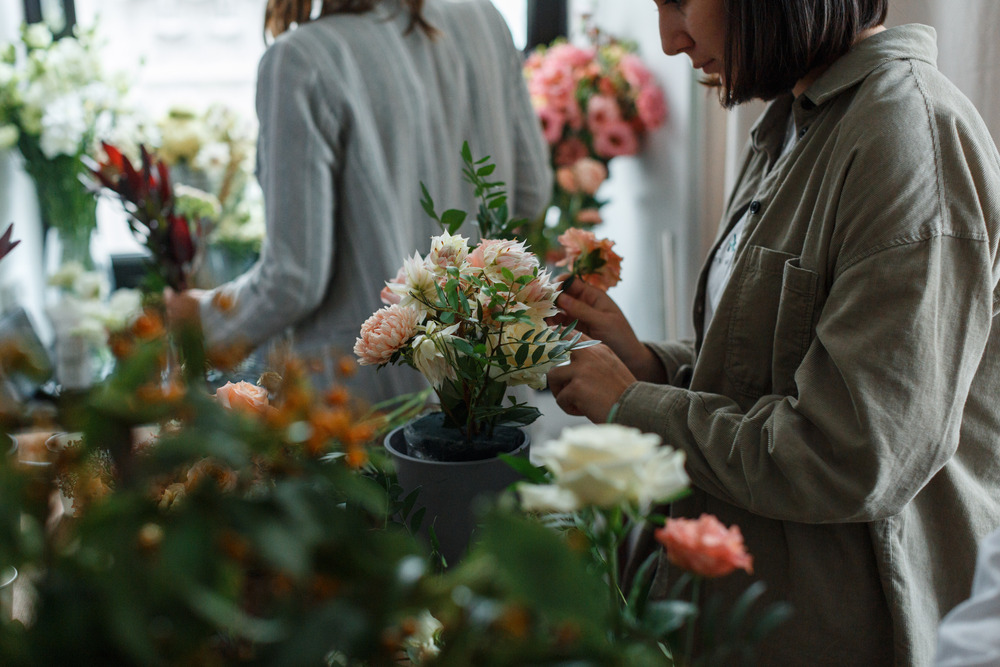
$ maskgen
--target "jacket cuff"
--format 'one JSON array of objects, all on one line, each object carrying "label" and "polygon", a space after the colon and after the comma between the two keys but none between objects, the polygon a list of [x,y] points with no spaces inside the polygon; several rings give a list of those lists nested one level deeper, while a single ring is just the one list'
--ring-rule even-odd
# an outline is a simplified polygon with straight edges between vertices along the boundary
[{"label": "jacket cuff", "polygon": [[633,427],[645,432],[658,434],[666,440],[666,427],[671,421],[671,413],[677,409],[688,391],[667,385],[644,382],[635,382],[627,388],[616,404],[613,422],[619,424]]}]

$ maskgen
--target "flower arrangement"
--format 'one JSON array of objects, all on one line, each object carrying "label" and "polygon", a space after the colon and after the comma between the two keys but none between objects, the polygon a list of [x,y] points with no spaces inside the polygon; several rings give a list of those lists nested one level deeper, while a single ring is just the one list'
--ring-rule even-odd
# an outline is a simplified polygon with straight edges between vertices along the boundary
[{"label": "flower arrangement", "polygon": [[[669,665],[728,664],[751,648],[766,632],[788,616],[788,606],[779,604],[765,608],[749,629],[741,628],[743,617],[764,591],[759,581],[747,589],[725,623],[717,622],[718,604],[703,609],[698,590],[701,579],[728,576],[738,568],[752,574],[752,557],[747,553],[738,526],[725,527],[715,516],[703,515],[698,519],[664,519],[654,514],[654,507],[675,501],[686,495],[689,483],[684,467],[684,454],[662,444],[659,437],[613,423],[566,428],[559,437],[536,448],[533,455],[540,467],[512,460],[529,481],[516,485],[522,509],[541,514],[546,525],[583,536],[595,568],[602,572],[609,591],[615,642],[652,641],[662,645]],[[671,595],[678,596],[690,586],[690,602],[676,597],[654,601],[647,599],[650,572],[658,553],[651,554],[637,571],[629,589],[624,591],[619,556],[633,526],[664,524],[653,533],[672,564],[685,571]],[[696,619],[707,633],[722,627],[716,635],[702,637],[703,654],[696,656]]]},{"label": "flower arrangement", "polygon": [[103,143],[106,160],[92,165],[89,170],[98,189],[105,189],[117,195],[127,213],[129,226],[134,235],[151,253],[153,282],[147,286],[156,292],[167,286],[178,291],[186,288],[200,258],[201,219],[190,219],[176,210],[176,200],[167,165],[149,153],[144,146],[140,146],[141,168],[137,170],[128,158],[115,146]]},{"label": "flower arrangement", "polygon": [[486,182],[494,166],[473,160],[467,144],[462,148],[466,176],[482,199],[478,220],[483,240],[472,249],[465,237],[453,234],[465,219],[465,213],[450,209],[439,217],[425,188],[424,208],[447,229],[432,239],[428,255],[413,254],[381,293],[386,306],[365,321],[354,349],[361,364],[379,366],[404,363],[420,371],[437,392],[446,427],[459,429],[467,442],[482,432],[491,433],[497,423],[529,424],[538,416],[538,409],[513,401],[503,406],[507,386],[523,385],[543,389],[547,370],[568,359],[571,350],[583,345],[571,328],[553,329],[544,320],[554,314],[558,285],[521,240],[490,238],[509,227],[501,184]]},{"label": "flower arrangement", "polygon": [[78,177],[86,171],[80,159],[95,152],[98,139],[109,135],[117,125],[125,123],[129,112],[124,103],[128,82],[122,74],[110,74],[104,70],[95,28],[83,29],[76,26],[71,34],[57,40],[45,24],[22,25],[19,41],[0,46],[0,148],[18,147],[24,159],[25,168],[36,184],[43,222],[58,230],[66,252],[85,262],[89,260],[89,238],[96,225],[96,201]]},{"label": "flower arrangement", "polygon": [[218,208],[203,215],[207,248],[210,274],[203,279],[214,284],[229,279],[245,270],[256,257],[265,233],[262,194],[253,174],[256,134],[255,128],[234,110],[222,104],[213,104],[200,112],[180,107],[172,107],[158,123],[160,133],[157,154],[170,168],[175,182],[204,192],[215,199]]},{"label": "flower arrangement", "polygon": [[559,255],[554,239],[571,227],[591,226],[602,221],[599,209],[605,203],[597,198],[597,192],[608,175],[608,163],[616,157],[638,153],[643,135],[663,124],[667,116],[666,102],[662,91],[636,53],[635,45],[603,36],[599,31],[590,30],[591,44],[585,48],[560,40],[535,50],[525,62],[524,71],[532,101],[550,148],[555,177],[552,204],[559,212],[558,221],[535,220],[520,231],[540,256]]}]

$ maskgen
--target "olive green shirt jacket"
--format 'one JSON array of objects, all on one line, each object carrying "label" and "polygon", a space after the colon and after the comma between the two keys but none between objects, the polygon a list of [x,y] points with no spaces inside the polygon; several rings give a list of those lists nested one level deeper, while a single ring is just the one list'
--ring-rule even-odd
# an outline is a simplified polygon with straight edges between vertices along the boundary
[{"label": "olive green shirt jacket", "polygon": [[[928,665],[933,659],[938,619],[969,595],[978,540],[1000,525],[1000,257],[1000,157],[981,118],[964,96],[936,70],[935,34],[931,28],[913,25],[891,29],[860,42],[794,101],[790,94],[774,100],[755,126],[724,220],[722,236],[748,209],[751,214],[737,252],[733,274],[709,328],[702,328],[706,268],[695,296],[695,343],[651,345],[667,369],[671,386],[638,382],[620,399],[616,421],[662,435],[665,443],[685,451],[694,494],[670,507],[673,516],[717,515],[725,524],[739,524],[770,599],[791,602],[795,615],[765,641],[758,658],[761,665]],[[710,581],[707,591],[735,599],[752,579],[741,574]],[[664,595],[673,576],[662,553],[652,593]],[[793,115],[799,142],[778,160],[790,111]]]}]

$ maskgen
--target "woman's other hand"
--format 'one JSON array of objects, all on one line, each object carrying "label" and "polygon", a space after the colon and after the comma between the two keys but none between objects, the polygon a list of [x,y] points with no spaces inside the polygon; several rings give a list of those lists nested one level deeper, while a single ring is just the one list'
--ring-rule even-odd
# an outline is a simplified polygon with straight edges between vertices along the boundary
[{"label": "woman's other hand", "polygon": [[[567,414],[586,417],[596,423],[605,423],[612,408],[627,388],[636,381],[635,377],[608,346],[602,344],[572,351],[570,363],[553,368],[548,375],[548,383],[557,403]],[[583,340],[590,340],[584,335]]]},{"label": "woman's other hand", "polygon": [[634,379],[652,382],[666,382],[666,375],[662,364],[649,348],[638,339],[628,321],[616,303],[605,292],[571,276],[563,276],[562,292],[555,303],[562,312],[548,319],[550,324],[567,325],[577,320],[577,330],[591,338],[599,340],[625,365]]},{"label": "woman's other hand", "polygon": [[200,330],[201,326],[200,307],[200,299],[205,290],[192,289],[181,292],[176,292],[168,288],[164,293],[164,298],[168,322],[172,326],[194,326]]}]

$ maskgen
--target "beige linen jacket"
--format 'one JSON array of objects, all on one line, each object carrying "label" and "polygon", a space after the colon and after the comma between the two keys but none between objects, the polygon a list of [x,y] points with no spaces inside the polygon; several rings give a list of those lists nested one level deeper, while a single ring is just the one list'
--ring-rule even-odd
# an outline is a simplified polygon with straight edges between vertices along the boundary
[{"label": "beige linen jacket", "polygon": [[[707,331],[702,328],[706,268],[695,296],[695,343],[652,345],[668,371],[671,386],[636,382],[620,399],[616,421],[663,435],[665,443],[684,450],[695,493],[670,508],[674,517],[711,513],[742,528],[758,577],[768,585],[770,599],[791,602],[795,616],[766,641],[759,656],[761,665],[928,665],[933,659],[936,627],[941,616],[969,594],[978,540],[1000,524],[1000,257],[1000,158],[980,117],[964,96],[937,71],[933,29],[914,25],[891,29],[861,42],[796,99],[787,94],[772,103],[755,126],[736,187],[729,202],[720,239],[748,209],[751,213],[726,291]],[[707,593],[736,598],[752,579],[737,574],[710,583]],[[653,594],[665,595],[673,576],[661,553]],[[779,158],[790,110],[800,139],[790,152]]]}]

